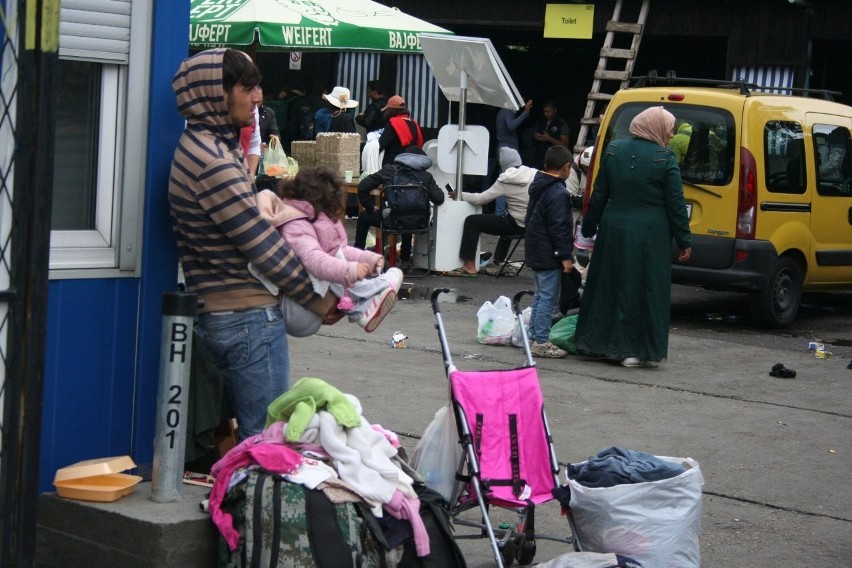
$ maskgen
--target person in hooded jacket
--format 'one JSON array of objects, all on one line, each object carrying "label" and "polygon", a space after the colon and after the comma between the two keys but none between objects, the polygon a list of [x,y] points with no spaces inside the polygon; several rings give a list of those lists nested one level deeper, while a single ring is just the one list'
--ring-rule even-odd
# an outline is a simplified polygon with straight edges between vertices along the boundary
[{"label": "person in hooded jacket", "polygon": [[[432,175],[427,171],[432,165],[432,161],[418,145],[409,145],[402,153],[398,154],[393,162],[383,166],[380,170],[363,178],[358,185],[358,198],[363,209],[358,215],[354,247],[364,249],[370,227],[379,227],[382,223],[381,211],[376,208],[374,199],[371,192],[381,186],[415,183],[426,187],[431,204],[440,205],[445,201],[445,194],[437,185]],[[411,268],[412,234],[403,234],[401,237],[400,266],[404,271]]]},{"label": "person in hooded jacket", "polygon": [[544,155],[544,170],[537,173],[530,185],[525,227],[525,263],[534,273],[535,293],[531,308],[530,324],[531,352],[536,357],[561,358],[567,355],[566,351],[552,344],[549,339],[552,324],[554,304],[559,298],[562,273],[570,273],[573,269],[573,225],[569,195],[565,183],[572,168],[572,153],[566,146],[554,145]]},{"label": "person in hooded jacket", "polygon": [[[462,192],[462,200],[475,205],[483,205],[502,197],[507,201],[507,214],[503,215],[482,213],[469,215],[465,218],[459,252],[459,257],[463,262],[463,266],[446,274],[454,276],[476,276],[479,269],[476,260],[476,250],[481,233],[501,236],[495,248],[492,265],[483,270],[487,274],[496,275],[507,255],[512,239],[508,237],[523,235],[529,197],[529,187],[538,170],[521,165],[519,161],[499,176],[496,182],[484,192],[478,193]],[[450,197],[455,199],[455,193],[451,192]]]},{"label": "person in hooded jacket", "polygon": [[307,272],[279,233],[262,217],[256,205],[256,194],[239,141],[239,128],[252,125],[254,108],[260,103],[260,72],[242,52],[226,49],[210,49],[183,60],[172,82],[179,110],[187,124],[175,151],[169,179],[170,214],[187,289],[202,301],[195,329],[224,375],[227,392],[236,416],[240,441],[264,430],[267,406],[289,387],[289,356],[285,324],[277,297],[249,273],[250,262],[269,280],[293,300],[322,314],[328,310],[321,297],[313,292]]}]

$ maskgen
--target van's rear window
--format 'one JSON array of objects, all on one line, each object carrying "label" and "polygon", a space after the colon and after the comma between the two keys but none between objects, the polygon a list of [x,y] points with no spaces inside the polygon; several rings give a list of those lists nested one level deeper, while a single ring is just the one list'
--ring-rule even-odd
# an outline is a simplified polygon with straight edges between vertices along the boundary
[{"label": "van's rear window", "polygon": [[[707,185],[724,185],[729,184],[733,176],[735,144],[735,131],[733,115],[723,109],[694,105],[663,105],[676,116],[675,135],[669,146],[674,153],[681,167],[681,176],[685,181]],[[629,125],[636,115],[653,105],[646,103],[633,103],[620,106],[614,112],[604,136],[604,147],[611,141],[630,138]]]}]

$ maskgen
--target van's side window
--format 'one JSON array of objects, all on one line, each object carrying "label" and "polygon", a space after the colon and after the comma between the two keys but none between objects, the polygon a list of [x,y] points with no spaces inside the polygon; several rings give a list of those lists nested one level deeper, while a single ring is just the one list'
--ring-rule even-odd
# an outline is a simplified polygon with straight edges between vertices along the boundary
[{"label": "van's side window", "polygon": [[843,126],[817,124],[813,128],[813,135],[815,155],[815,163],[817,164],[818,194],[828,196],[842,196],[847,197],[851,194],[852,178],[852,143],[849,130]]},{"label": "van's side window", "polygon": [[768,191],[776,193],[799,194],[805,193],[807,186],[803,130],[799,123],[783,121],[767,121],[764,131],[764,146],[765,184]]}]

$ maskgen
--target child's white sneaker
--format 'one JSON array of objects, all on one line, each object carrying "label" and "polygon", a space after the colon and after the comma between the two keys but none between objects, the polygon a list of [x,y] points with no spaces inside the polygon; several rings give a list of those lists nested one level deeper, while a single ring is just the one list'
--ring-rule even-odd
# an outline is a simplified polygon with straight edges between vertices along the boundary
[{"label": "child's white sneaker", "polygon": [[398,293],[402,282],[404,277],[404,273],[401,269],[394,267],[387,269],[382,276],[386,278],[390,285],[396,293]]},{"label": "child's white sneaker", "polygon": [[357,323],[367,332],[373,332],[385,317],[389,314],[397,299],[397,294],[393,287],[389,287],[378,294],[371,299],[370,304]]}]

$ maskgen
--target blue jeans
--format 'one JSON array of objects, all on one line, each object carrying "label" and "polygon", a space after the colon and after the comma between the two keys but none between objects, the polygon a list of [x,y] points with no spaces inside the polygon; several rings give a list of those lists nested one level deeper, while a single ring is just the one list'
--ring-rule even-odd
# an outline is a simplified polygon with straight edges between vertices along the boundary
[{"label": "blue jeans", "polygon": [[196,331],[211,353],[217,366],[223,371],[226,387],[238,424],[238,436],[240,441],[262,432],[265,426],[268,405],[289,388],[289,354],[285,323],[279,304],[230,313],[221,312],[200,314],[196,326]]},{"label": "blue jeans", "polygon": [[544,343],[548,341],[553,319],[553,305],[558,300],[562,269],[551,269],[553,270],[534,271],[535,293],[531,308],[530,325],[530,333],[531,339],[538,343]]}]

